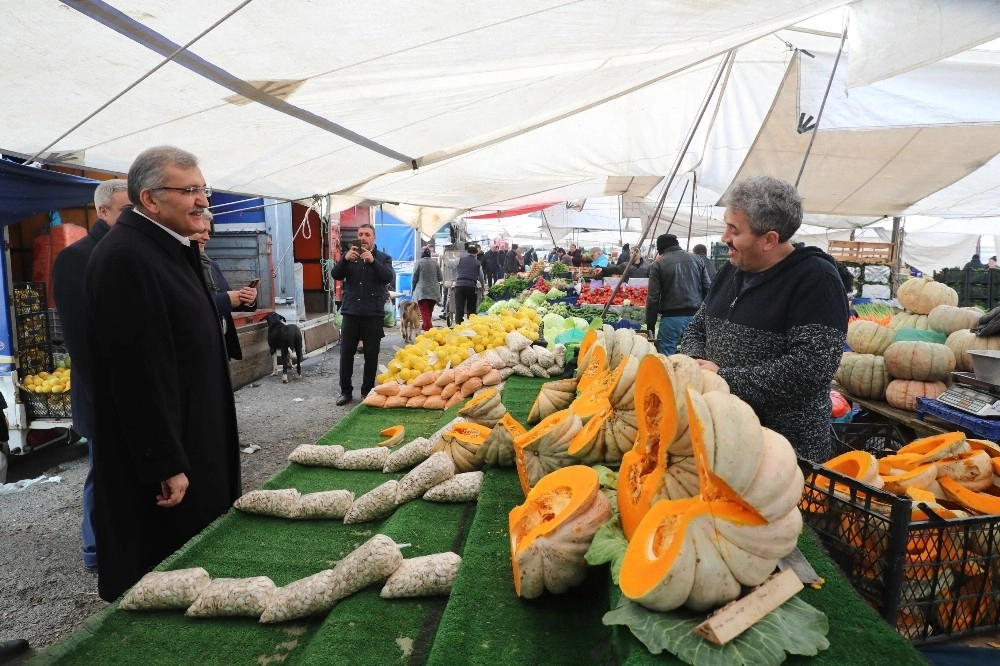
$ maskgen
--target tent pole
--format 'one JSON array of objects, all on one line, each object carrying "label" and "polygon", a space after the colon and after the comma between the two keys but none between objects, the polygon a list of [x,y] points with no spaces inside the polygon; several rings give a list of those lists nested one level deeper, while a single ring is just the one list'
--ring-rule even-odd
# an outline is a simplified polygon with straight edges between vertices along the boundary
[{"label": "tent pole", "polygon": [[[683,202],[684,197],[686,193],[686,190],[690,182],[686,182],[678,199],[678,203],[672,216],[665,233],[668,233],[679,211],[680,206]],[[652,232],[649,236],[655,240],[655,233],[660,217],[660,211],[657,209],[653,224]],[[660,208],[662,208],[662,203],[659,204]]]},{"label": "tent pole", "polygon": [[900,282],[900,274],[902,270],[902,217],[894,216],[893,221],[891,242],[894,247],[894,253],[890,275],[890,298],[895,298]]},{"label": "tent pole", "polygon": [[549,236],[553,243],[553,248],[557,247],[556,246],[556,242],[553,234],[546,218],[544,210],[540,211],[543,222],[547,230],[548,230]]},{"label": "tent pole", "polygon": [[693,174],[693,184],[689,220],[689,231],[687,236],[686,251],[690,251],[690,245],[693,228],[693,214],[695,203],[695,195],[697,184],[697,173],[696,170]]},{"label": "tent pole", "polygon": [[[660,214],[668,192],[680,168],[682,160],[694,139],[696,132],[721,81],[734,62],[737,48],[727,51],[708,89],[697,114],[689,130],[682,147],[677,156],[669,177],[653,214],[647,222],[637,245],[640,246],[644,243]],[[602,313],[602,318],[606,315],[623,282],[627,279],[632,263],[628,260],[619,281],[615,286]]]},{"label": "tent pole", "polygon": [[841,41],[822,101],[813,126],[809,142],[797,177],[795,181],[795,186],[797,189],[801,179],[813,145],[828,97],[843,50],[847,35],[847,28],[845,24]]}]

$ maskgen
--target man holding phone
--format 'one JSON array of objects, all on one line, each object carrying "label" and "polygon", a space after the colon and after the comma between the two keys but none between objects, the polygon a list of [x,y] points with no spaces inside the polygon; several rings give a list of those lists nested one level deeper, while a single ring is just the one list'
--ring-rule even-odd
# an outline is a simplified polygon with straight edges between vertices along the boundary
[{"label": "man holding phone", "polygon": [[358,230],[358,238],[330,271],[331,279],[343,281],[340,369],[340,384],[341,394],[336,403],[340,407],[353,401],[353,373],[354,359],[359,343],[363,343],[364,367],[361,391],[363,397],[374,387],[378,361],[380,342],[383,336],[384,307],[388,296],[388,285],[394,284],[395,278],[391,257],[375,248],[375,228],[370,224],[364,224]]},{"label": "man holding phone", "polygon": [[242,352],[232,315],[233,311],[253,312],[257,308],[257,289],[260,279],[255,277],[248,285],[237,290],[232,290],[219,265],[205,254],[205,248],[210,238],[211,222],[214,216],[209,210],[205,209],[202,214],[203,227],[201,231],[188,237],[198,244],[203,275],[219,314],[221,325],[225,339],[228,355],[231,360],[242,360]]}]

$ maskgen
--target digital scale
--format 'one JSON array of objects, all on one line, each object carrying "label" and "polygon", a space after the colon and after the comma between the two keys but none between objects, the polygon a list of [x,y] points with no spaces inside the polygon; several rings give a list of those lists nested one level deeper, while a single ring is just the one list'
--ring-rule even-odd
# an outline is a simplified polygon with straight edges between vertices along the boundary
[{"label": "digital scale", "polygon": [[954,383],[945,392],[938,396],[937,400],[953,408],[982,417],[1000,417],[1000,386],[976,378],[975,373],[961,372],[952,372]]}]

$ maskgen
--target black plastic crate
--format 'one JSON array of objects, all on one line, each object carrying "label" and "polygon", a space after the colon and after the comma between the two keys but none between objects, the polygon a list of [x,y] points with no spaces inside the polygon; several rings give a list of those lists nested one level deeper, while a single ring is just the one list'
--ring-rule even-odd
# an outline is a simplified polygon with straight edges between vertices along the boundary
[{"label": "black plastic crate", "polygon": [[42,418],[72,418],[72,413],[70,392],[60,393],[36,393],[28,391],[22,388],[20,394],[28,416],[31,421]]},{"label": "black plastic crate", "polygon": [[880,423],[839,422],[831,424],[833,431],[833,443],[835,456],[850,450],[864,450],[876,455],[883,454],[896,451],[908,442],[894,424]]},{"label": "black plastic crate", "polygon": [[53,367],[50,348],[46,345],[30,345],[19,348],[17,352],[17,364],[19,373],[22,377],[28,374],[34,374]]},{"label": "black plastic crate", "polygon": [[19,347],[33,345],[44,345],[48,343],[48,315],[44,312],[19,315],[16,316],[17,341]]},{"label": "black plastic crate", "polygon": [[854,588],[891,625],[912,643],[924,643],[1000,629],[1000,516],[981,516],[947,520],[931,517],[927,520],[910,520],[914,506],[910,500],[869,486],[804,459],[799,460],[806,482],[801,507],[804,521],[814,530]]},{"label": "black plastic crate", "polygon": [[47,309],[46,287],[46,283],[42,282],[21,282],[12,284],[14,315],[45,313]]},{"label": "black plastic crate", "polygon": [[63,335],[61,320],[58,310],[49,308],[47,312],[48,316],[48,338],[53,344],[62,345],[65,339]]}]

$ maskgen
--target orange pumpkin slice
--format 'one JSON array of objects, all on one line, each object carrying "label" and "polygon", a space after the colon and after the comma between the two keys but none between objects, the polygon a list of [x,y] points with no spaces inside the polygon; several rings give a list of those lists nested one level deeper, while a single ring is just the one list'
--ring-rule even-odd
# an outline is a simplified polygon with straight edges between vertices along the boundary
[{"label": "orange pumpkin slice", "polygon": [[968,439],[967,442],[972,450],[981,451],[985,451],[992,459],[996,459],[1000,458],[1000,445],[989,440],[975,439]]},{"label": "orange pumpkin slice", "polygon": [[935,463],[931,462],[917,466],[900,474],[892,474],[882,477],[885,490],[900,495],[905,495],[907,487],[926,488],[937,478],[937,467]]},{"label": "orange pumpkin slice", "polygon": [[947,497],[973,512],[985,515],[1000,515],[1000,497],[971,490],[949,477],[941,477],[938,481]]},{"label": "orange pumpkin slice", "polygon": [[936,463],[938,467],[938,477],[945,476],[952,478],[971,490],[980,491],[987,489],[993,484],[994,473],[990,458],[987,452],[981,451],[969,451],[961,454],[955,459],[940,460]]},{"label": "orange pumpkin slice", "polygon": [[380,442],[378,446],[394,447],[403,442],[405,435],[405,429],[403,425],[395,425],[380,431],[380,435],[387,437],[388,438]]},{"label": "orange pumpkin slice", "polygon": [[624,534],[630,539],[637,526],[650,507],[664,480],[667,450],[678,435],[676,401],[672,383],[662,362],[654,355],[649,355],[641,359],[637,376],[634,397],[638,419],[638,432],[634,448],[623,455],[620,468],[617,500]]},{"label": "orange pumpkin slice", "polygon": [[[884,484],[879,475],[880,467],[878,460],[870,453],[863,451],[850,451],[825,462],[823,466],[846,476],[877,488],[882,488]],[[829,481],[826,477],[816,476],[816,482],[828,487]],[[850,489],[838,483],[835,488],[849,494]]]},{"label": "orange pumpkin slice", "polygon": [[607,349],[602,345],[595,345],[590,355],[590,359],[586,366],[582,367],[578,376],[578,390],[583,393],[591,383],[600,376],[607,371]]},{"label": "orange pumpkin slice", "polygon": [[971,449],[963,432],[951,432],[936,435],[916,440],[899,449],[898,454],[916,453],[920,456],[912,461],[913,466],[938,460],[942,458],[955,456]]},{"label": "orange pumpkin slice", "polygon": [[[607,433],[615,416],[615,411],[610,402],[605,398],[599,410],[589,417],[570,443],[568,450],[569,455],[586,465],[592,465],[605,459],[605,452],[608,445],[607,438]],[[617,450],[617,445],[612,442],[613,447]]]}]

